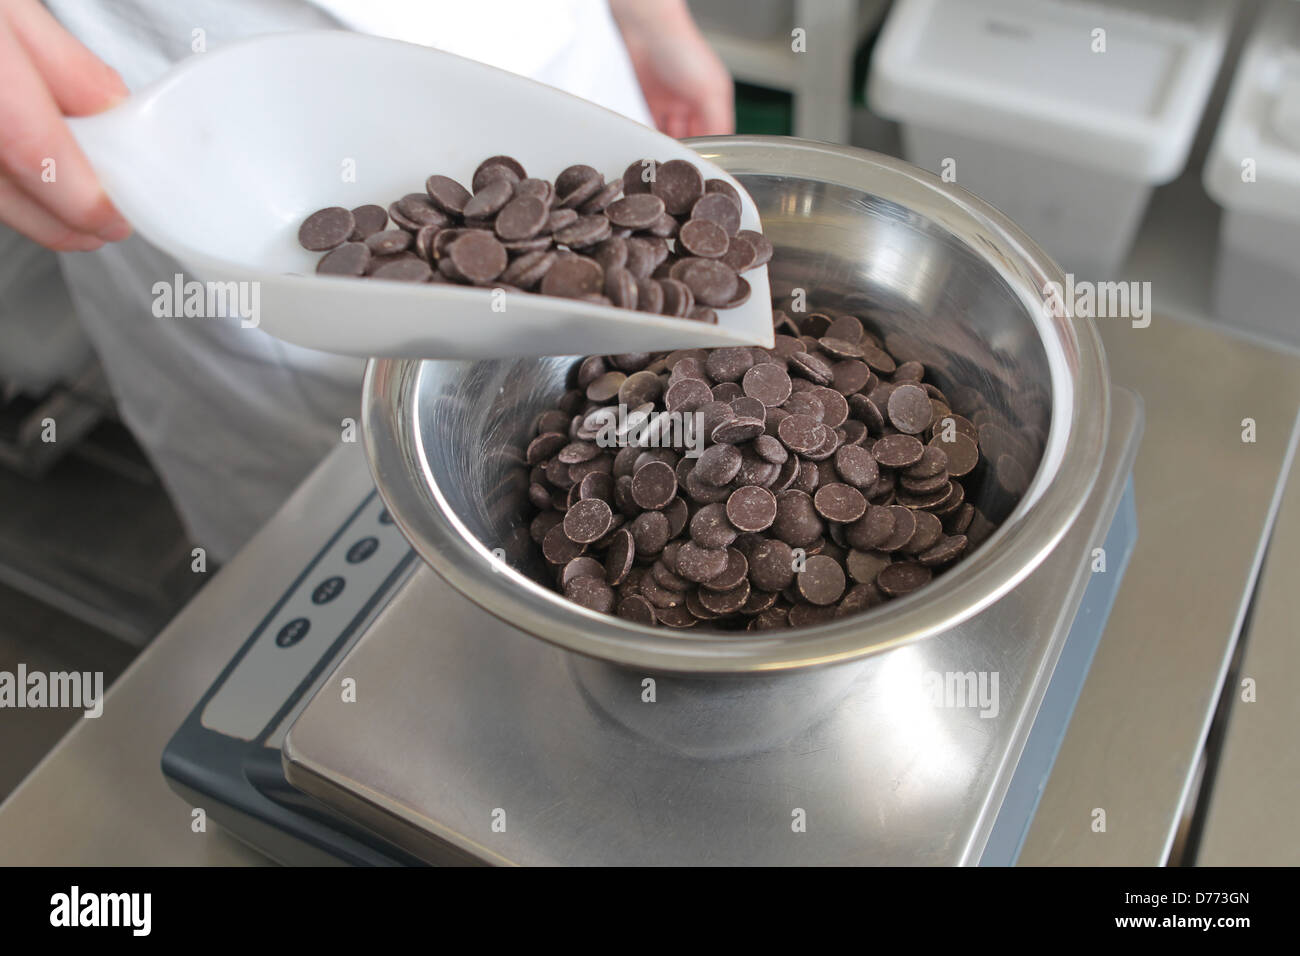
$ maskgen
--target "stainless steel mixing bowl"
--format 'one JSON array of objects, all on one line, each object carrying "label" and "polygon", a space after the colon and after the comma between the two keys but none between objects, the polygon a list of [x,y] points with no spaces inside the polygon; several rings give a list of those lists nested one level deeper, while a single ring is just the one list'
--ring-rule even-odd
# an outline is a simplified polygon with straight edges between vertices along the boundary
[{"label": "stainless steel mixing bowl", "polygon": [[440,575],[481,607],[526,632],[592,658],[655,673],[727,675],[801,668],[862,658],[947,630],[996,600],[1035,568],[1073,522],[1097,476],[1109,423],[1109,389],[1102,347],[1091,321],[1050,315],[1043,305],[1046,283],[1065,281],[1057,266],[1004,216],[966,192],[908,164],[875,153],[786,138],[720,137],[692,141],[695,149],[736,176],[753,195],[776,253],[769,268],[774,296],[789,303],[802,293],[809,311],[858,314],[880,335],[897,358],[922,361],[958,411],[977,423],[987,456],[971,499],[1001,525],[995,534],[925,588],[863,614],[804,629],[757,633],[718,633],[648,628],[570,604],[546,585],[546,570],[527,534],[523,503],[527,482],[520,451],[534,417],[562,394],[573,357],[467,362],[372,360],[364,385],[364,440],[379,491],[408,540]]}]

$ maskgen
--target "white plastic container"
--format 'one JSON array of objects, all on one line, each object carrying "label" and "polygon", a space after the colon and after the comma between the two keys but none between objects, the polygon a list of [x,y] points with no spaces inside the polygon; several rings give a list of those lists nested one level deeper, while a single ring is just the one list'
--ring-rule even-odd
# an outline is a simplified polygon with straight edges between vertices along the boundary
[{"label": "white plastic container", "polygon": [[1153,187],[1176,177],[1183,168],[1231,31],[1235,0],[897,0],[873,56],[868,93],[869,106],[902,124],[903,149],[909,161],[943,175],[946,169],[959,184],[999,207],[1048,251],[1066,271],[1084,279],[1113,276],[1125,258]]},{"label": "white plastic container", "polygon": [[1215,310],[1219,319],[1295,344],[1300,344],[1300,2],[1276,0],[1265,8],[1246,43],[1204,171],[1205,189],[1225,210],[1221,225],[1215,288]]}]

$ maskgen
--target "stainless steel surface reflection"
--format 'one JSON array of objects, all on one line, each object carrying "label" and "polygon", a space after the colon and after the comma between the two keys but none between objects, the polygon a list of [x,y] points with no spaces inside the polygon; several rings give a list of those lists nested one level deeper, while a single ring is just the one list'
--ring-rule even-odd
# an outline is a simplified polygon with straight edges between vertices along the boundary
[{"label": "stainless steel surface reflection", "polygon": [[571,677],[593,712],[667,751],[694,758],[723,758],[777,749],[827,714],[847,696],[869,663],[869,658],[829,667],[726,676],[693,676],[661,675],[651,678],[645,672],[571,653],[565,657]]},{"label": "stainless steel surface reflection", "polygon": [[969,498],[1003,525],[986,543],[930,586],[865,615],[796,631],[740,636],[652,629],[578,608],[551,591],[522,519],[527,479],[520,451],[535,415],[562,394],[572,357],[463,363],[375,360],[367,369],[363,413],[367,451],[380,493],[415,548],[449,583],[485,609],[527,632],[588,656],[658,672],[724,674],[812,666],[860,658],[946,630],[986,607],[1031,572],[1068,530],[1096,479],[1108,426],[1110,402],[1104,358],[1091,322],[1046,316],[1040,295],[1047,281],[1064,282],[1057,268],[1002,215],[964,192],[904,163],[869,152],[781,138],[731,137],[695,141],[694,147],[741,179],[753,195],[777,251],[769,270],[775,296],[786,309],[857,314],[876,330],[899,358],[923,361],[959,411],[977,424],[988,459]]}]

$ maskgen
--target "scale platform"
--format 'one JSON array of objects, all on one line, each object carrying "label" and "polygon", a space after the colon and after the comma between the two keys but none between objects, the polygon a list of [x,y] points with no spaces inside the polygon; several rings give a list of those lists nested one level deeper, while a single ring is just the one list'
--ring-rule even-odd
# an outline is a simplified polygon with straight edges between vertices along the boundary
[{"label": "scale platform", "polygon": [[[1016,862],[1137,536],[1131,474],[1141,432],[1141,405],[1132,393],[1115,388],[1109,444],[1096,487],[1079,518],[1051,555],[1016,589],[958,629],[862,662],[848,691],[821,720],[775,748],[704,758],[644,738],[607,717],[581,685],[573,656],[504,624],[460,596],[413,556],[368,484],[359,456],[340,461],[337,488],[358,488],[357,501],[338,524],[322,528],[320,552],[304,569],[285,568],[286,590],[166,747],[162,766],[172,788],[244,840],[283,862],[575,865],[1008,865]],[[653,707],[704,707],[698,698],[663,696]]]}]

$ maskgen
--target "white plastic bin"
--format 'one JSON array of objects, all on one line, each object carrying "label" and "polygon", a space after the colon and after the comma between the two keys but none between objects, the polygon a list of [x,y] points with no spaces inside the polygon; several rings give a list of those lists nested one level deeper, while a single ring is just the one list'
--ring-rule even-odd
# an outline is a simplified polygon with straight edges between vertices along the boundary
[{"label": "white plastic bin", "polygon": [[1224,208],[1215,281],[1215,306],[1217,318],[1293,344],[1300,344],[1300,2],[1276,0],[1265,7],[1246,44],[1203,172],[1206,191]]},{"label": "white plastic bin", "polygon": [[958,183],[1000,208],[1043,246],[1066,271],[1086,279],[1113,277],[1125,258],[1153,187],[1176,177],[1182,170],[1226,47],[1236,7],[1230,0],[897,0],[874,53],[867,96],[871,108],[901,123],[904,151],[909,161],[942,175],[946,164]]}]

